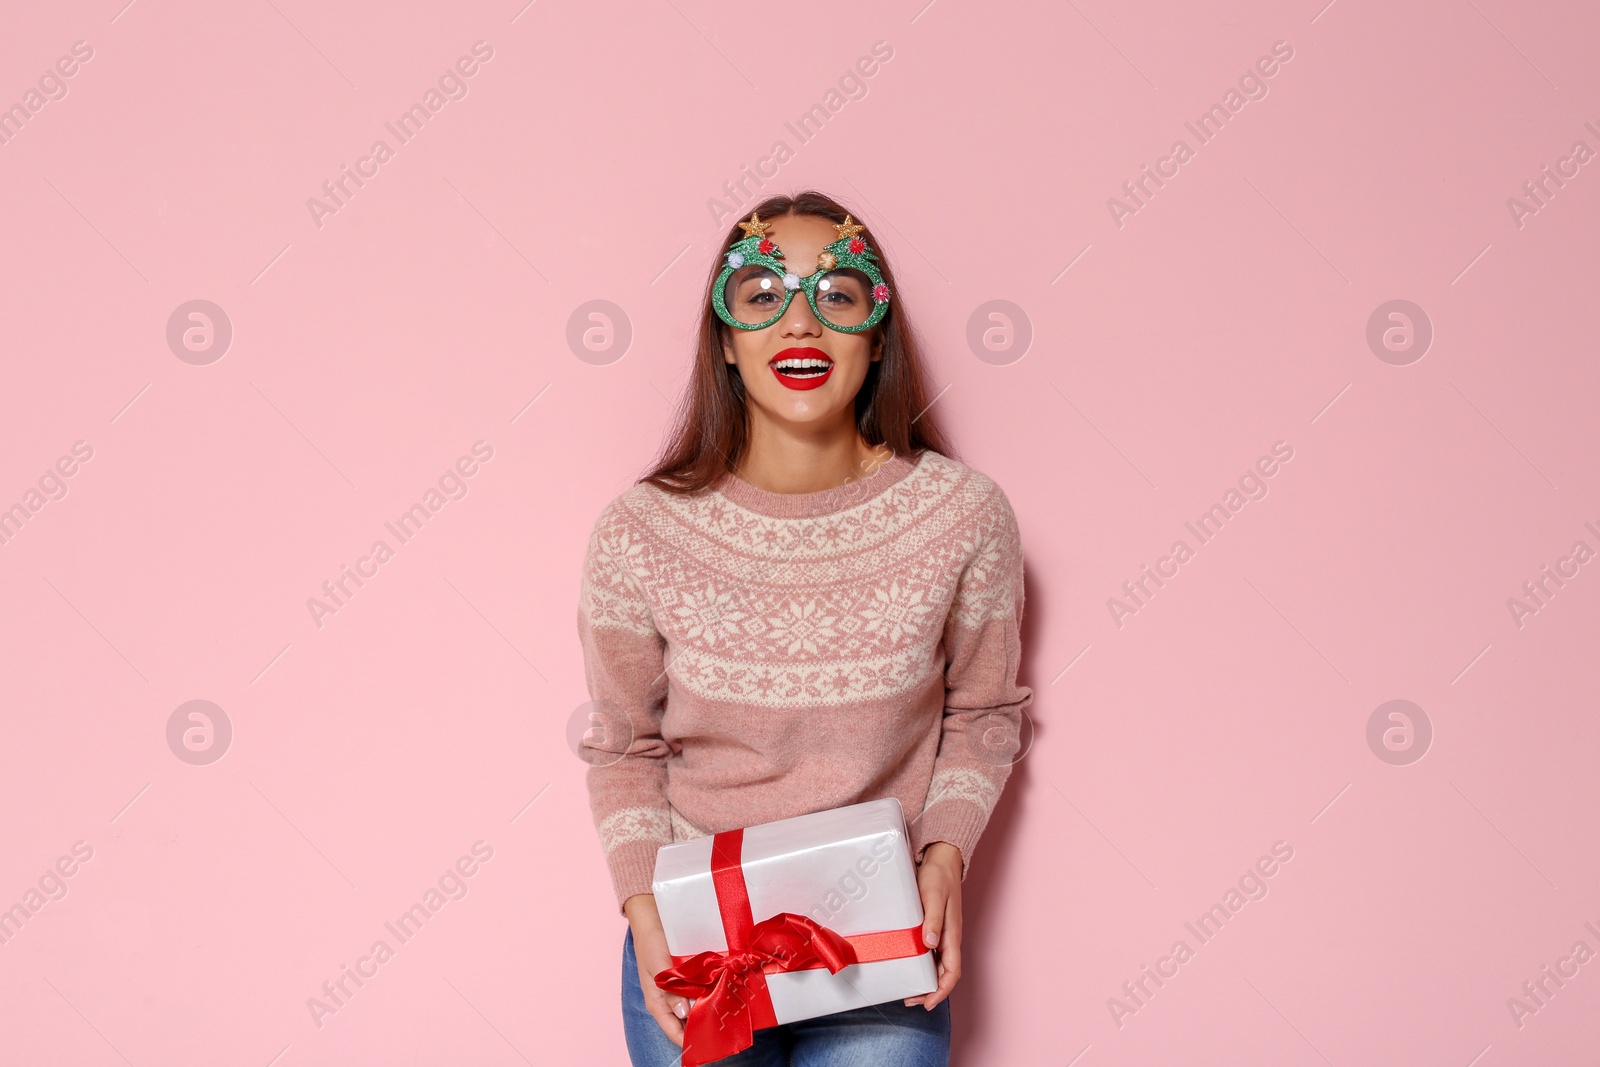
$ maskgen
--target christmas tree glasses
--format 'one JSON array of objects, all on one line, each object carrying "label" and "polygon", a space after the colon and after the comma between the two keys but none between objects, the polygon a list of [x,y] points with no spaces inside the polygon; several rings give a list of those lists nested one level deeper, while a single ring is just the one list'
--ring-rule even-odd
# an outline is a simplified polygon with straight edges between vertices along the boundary
[{"label": "christmas tree glasses", "polygon": [[840,332],[858,333],[877,325],[888,311],[890,293],[876,265],[877,256],[858,233],[865,228],[846,217],[844,224],[833,224],[840,237],[818,255],[816,270],[805,276],[795,275],[783,261],[783,254],[764,232],[770,224],[761,222],[753,212],[750,220],[739,224],[747,235],[726,252],[725,264],[713,287],[713,304],[720,319],[733,328],[759,331],[775,323],[787,310],[796,292],[804,292],[812,311],[823,325]]}]

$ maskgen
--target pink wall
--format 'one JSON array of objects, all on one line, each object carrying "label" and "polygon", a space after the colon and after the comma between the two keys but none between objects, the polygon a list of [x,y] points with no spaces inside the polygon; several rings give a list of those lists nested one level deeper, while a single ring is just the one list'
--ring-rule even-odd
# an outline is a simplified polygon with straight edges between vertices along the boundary
[{"label": "pink wall", "polygon": [[[623,1064],[617,997],[621,934],[566,725],[586,697],[573,617],[587,529],[657,447],[684,375],[695,301],[735,202],[723,185],[765,165],[772,189],[825,188],[876,228],[930,345],[939,406],[967,461],[1000,481],[1020,516],[1029,573],[1025,668],[1035,731],[967,881],[967,973],[954,994],[957,1064],[1574,1064],[1599,1045],[1600,855],[1595,848],[1600,517],[1595,351],[1600,118],[1593,6],[1579,3],[979,4],[917,0],[839,10],[674,2],[409,4],[98,2],[11,6],[0,42],[0,104],[23,104],[0,147],[4,376],[0,383],[0,506],[29,510],[0,549],[4,742],[0,747],[0,904],[41,904],[0,949],[0,1062],[86,1065]],[[1186,929],[1278,844],[1292,854],[1205,944]],[[306,1002],[383,938],[396,950],[338,1011],[315,1022]],[[338,610],[316,619],[307,604],[382,538],[396,551]],[[405,944],[384,928],[461,861],[460,892]],[[1183,538],[1194,554],[1133,614],[1107,605]],[[465,56],[426,126],[404,143],[386,128]],[[1413,702],[1411,746],[1393,754],[1369,723],[1390,700]],[[1204,545],[1185,528],[1244,478],[1236,515]],[[1577,572],[1520,620],[1507,604],[1548,566]],[[444,480],[436,515],[405,544],[384,527]],[[1242,85],[1225,128],[1203,144],[1187,126]],[[582,345],[589,302],[613,304],[610,349]],[[1522,988],[1547,966],[1577,971],[1539,1005]],[[213,703],[214,738],[182,738],[193,700]],[[365,166],[360,188],[314,212],[323,184]],[[829,102],[839,109],[803,144],[787,124]],[[195,300],[210,301],[213,334],[182,340]],[[1170,975],[1148,998],[1123,992],[1149,965]],[[1277,446],[1273,476],[1244,477]]]}]

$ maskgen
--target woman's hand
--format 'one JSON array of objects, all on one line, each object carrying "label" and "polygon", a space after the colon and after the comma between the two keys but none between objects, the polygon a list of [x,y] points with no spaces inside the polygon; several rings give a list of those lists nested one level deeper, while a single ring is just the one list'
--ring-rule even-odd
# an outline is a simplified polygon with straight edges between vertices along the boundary
[{"label": "woman's hand", "polygon": [[687,998],[669,993],[655,984],[654,975],[671,967],[673,964],[653,894],[634,894],[623,903],[631,927],[641,989],[646,1007],[668,1037],[681,1048],[684,1042],[685,1020],[692,1002]]},{"label": "woman's hand", "polygon": [[959,849],[950,843],[940,841],[928,845],[917,871],[918,885],[925,915],[923,927],[924,943],[936,950],[938,985],[934,992],[904,999],[904,1006],[922,1005],[929,1011],[947,997],[960,977],[961,909],[962,858]]}]

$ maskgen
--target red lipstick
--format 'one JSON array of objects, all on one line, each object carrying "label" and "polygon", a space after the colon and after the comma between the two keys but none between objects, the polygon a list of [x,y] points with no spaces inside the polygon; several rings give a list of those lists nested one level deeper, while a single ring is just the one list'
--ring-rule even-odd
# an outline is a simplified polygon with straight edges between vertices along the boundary
[{"label": "red lipstick", "polygon": [[775,376],[787,389],[806,390],[818,388],[828,380],[833,368],[833,360],[819,349],[812,348],[792,347],[778,352],[768,363]]}]

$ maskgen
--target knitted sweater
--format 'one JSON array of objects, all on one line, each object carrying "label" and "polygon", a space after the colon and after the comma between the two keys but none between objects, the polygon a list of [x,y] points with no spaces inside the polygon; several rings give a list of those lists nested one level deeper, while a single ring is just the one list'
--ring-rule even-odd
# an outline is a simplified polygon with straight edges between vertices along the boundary
[{"label": "knitted sweater", "polygon": [[640,481],[608,503],[593,527],[584,561],[577,621],[594,715],[580,745],[593,817],[620,909],[632,894],[650,893],[656,850],[668,843],[889,796],[900,799],[917,864],[928,844],[944,840],[960,849],[963,877],[1020,748],[1020,719],[1033,694],[1017,682],[1024,597],[1019,530],[1010,502],[994,480],[935,451],[895,456],[872,473],[835,489],[789,494],[763,490],[729,472],[703,492],[681,496]]}]

